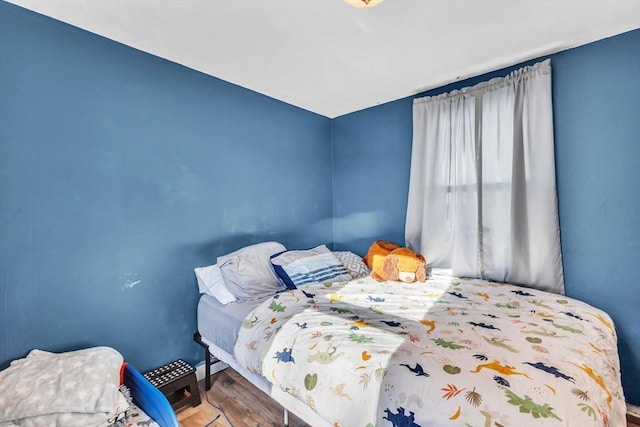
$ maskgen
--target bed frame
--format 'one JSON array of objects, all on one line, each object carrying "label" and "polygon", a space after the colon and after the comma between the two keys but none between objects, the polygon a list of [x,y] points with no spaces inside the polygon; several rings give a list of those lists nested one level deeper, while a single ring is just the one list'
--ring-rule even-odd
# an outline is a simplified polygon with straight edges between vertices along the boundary
[{"label": "bed frame", "polygon": [[206,343],[202,341],[202,337],[200,333],[196,332],[193,336],[193,340],[202,347],[204,348],[205,354],[205,359],[204,357],[205,365],[205,392],[211,389],[211,380],[210,378],[211,374],[211,365],[222,362],[214,356],[212,361],[212,356],[209,347]]}]

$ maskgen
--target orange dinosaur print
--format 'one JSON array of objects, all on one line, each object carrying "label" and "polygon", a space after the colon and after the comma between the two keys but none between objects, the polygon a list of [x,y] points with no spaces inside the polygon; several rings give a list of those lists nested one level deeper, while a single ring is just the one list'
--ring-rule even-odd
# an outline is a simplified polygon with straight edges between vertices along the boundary
[{"label": "orange dinosaur print", "polygon": [[483,368],[494,370],[504,375],[522,375],[530,379],[532,379],[525,373],[517,372],[513,366],[506,365],[502,365],[499,361],[495,360],[494,361],[486,364],[482,364],[477,366],[475,370],[469,371],[472,373],[478,373]]},{"label": "orange dinosaur print", "polygon": [[480,292],[476,292],[475,295],[483,298],[485,302],[489,300],[489,295],[486,293]]},{"label": "orange dinosaur print", "polygon": [[590,341],[589,345],[597,352],[600,353],[602,353],[602,350],[598,347],[592,343]]},{"label": "orange dinosaur print", "polygon": [[612,400],[612,396],[610,392],[606,386],[603,378],[595,373],[592,368],[585,364],[579,365],[569,362],[567,362],[579,368],[583,371],[592,379],[604,390],[607,395],[607,402],[609,406]]},{"label": "orange dinosaur print", "polygon": [[611,322],[607,321],[605,317],[600,314],[595,315],[595,317],[606,327],[610,330],[612,335],[614,335],[614,328]]},{"label": "orange dinosaur print", "polygon": [[347,323],[347,325],[350,325],[358,328],[362,328],[366,327],[371,326],[371,324],[363,320],[358,320],[356,321]]},{"label": "orange dinosaur print", "polygon": [[556,318],[557,316],[550,314],[542,312],[538,312],[540,313],[535,313],[539,316],[543,318]]},{"label": "orange dinosaur print", "polygon": [[429,334],[436,329],[435,328],[436,322],[434,321],[428,320],[424,319],[426,320],[420,320],[420,323],[426,326],[430,328],[427,331],[428,335]]}]

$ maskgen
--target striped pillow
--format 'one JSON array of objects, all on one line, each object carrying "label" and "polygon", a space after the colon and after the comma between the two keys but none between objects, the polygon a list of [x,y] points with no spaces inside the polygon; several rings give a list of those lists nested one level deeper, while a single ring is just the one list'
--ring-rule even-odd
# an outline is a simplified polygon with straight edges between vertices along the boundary
[{"label": "striped pillow", "polygon": [[286,251],[276,254],[271,257],[271,262],[276,273],[284,282],[289,289],[295,289],[299,286],[314,282],[325,283],[323,282],[346,281],[351,280],[351,276],[342,263],[336,257],[324,244],[315,248],[307,250],[298,250]]}]

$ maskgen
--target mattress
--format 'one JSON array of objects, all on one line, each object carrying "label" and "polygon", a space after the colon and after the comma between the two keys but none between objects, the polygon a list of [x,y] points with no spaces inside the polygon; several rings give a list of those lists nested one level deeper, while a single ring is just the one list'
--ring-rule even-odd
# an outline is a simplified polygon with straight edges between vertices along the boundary
[{"label": "mattress", "polygon": [[268,298],[239,302],[230,303],[225,305],[221,304],[217,299],[209,295],[203,294],[199,300],[197,312],[198,330],[202,336],[210,343],[212,343],[229,354],[233,354],[233,348],[243,321],[248,314]]}]

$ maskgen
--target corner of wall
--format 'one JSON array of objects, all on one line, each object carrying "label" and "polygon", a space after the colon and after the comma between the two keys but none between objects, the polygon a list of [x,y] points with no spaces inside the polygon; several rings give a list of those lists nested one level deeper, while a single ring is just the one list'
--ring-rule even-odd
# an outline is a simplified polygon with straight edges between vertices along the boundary
[{"label": "corner of wall", "polygon": [[336,212],[335,201],[335,172],[334,168],[335,162],[334,160],[335,156],[335,151],[334,146],[335,142],[334,133],[335,119],[331,119],[331,133],[330,131],[331,138],[330,142],[331,156],[331,197],[332,203],[331,226],[331,246],[335,251],[335,216]]}]

